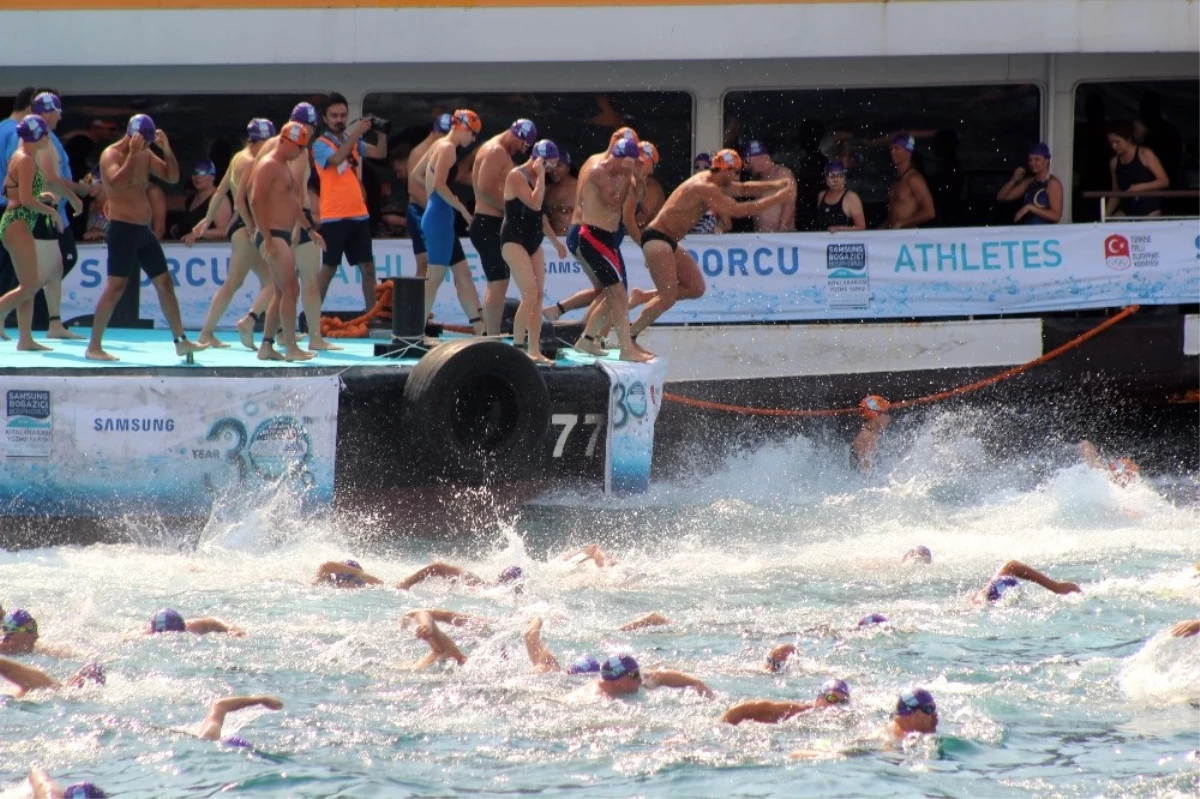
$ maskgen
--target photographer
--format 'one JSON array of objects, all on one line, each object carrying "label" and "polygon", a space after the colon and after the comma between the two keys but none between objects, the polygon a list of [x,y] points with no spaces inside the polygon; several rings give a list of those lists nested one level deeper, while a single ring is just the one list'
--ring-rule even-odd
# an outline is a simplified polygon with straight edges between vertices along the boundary
[{"label": "photographer", "polygon": [[[325,132],[313,143],[312,150],[315,169],[319,179],[321,232],[327,245],[322,258],[321,293],[323,299],[344,255],[349,263],[359,268],[365,308],[369,311],[375,303],[376,280],[369,218],[362,181],[362,161],[364,157],[385,158],[387,154],[386,121],[370,116],[357,120],[347,128],[348,106],[346,98],[333,92],[329,96],[324,113]],[[363,135],[372,130],[376,131],[377,144],[368,144],[362,140]]]}]

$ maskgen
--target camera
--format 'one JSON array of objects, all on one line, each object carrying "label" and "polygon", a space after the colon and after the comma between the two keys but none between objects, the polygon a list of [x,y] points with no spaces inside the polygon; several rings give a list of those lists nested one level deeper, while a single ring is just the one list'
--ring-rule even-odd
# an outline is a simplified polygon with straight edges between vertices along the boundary
[{"label": "camera", "polygon": [[385,135],[389,134],[391,129],[391,121],[374,115],[365,115],[363,118],[370,122],[371,130],[379,132]]}]

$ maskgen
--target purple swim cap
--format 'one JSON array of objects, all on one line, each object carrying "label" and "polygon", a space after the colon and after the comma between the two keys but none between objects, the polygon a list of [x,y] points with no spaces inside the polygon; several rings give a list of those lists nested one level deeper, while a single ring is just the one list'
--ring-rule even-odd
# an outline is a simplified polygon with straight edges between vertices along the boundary
[{"label": "purple swim cap", "polygon": [[32,113],[38,115],[57,112],[61,113],[63,109],[60,98],[56,95],[50,92],[42,92],[33,99],[31,106]]},{"label": "purple swim cap", "polygon": [[103,665],[98,662],[93,660],[81,667],[74,676],[73,681],[78,685],[88,682],[93,682],[99,685],[106,685],[106,671]]},{"label": "purple swim cap", "polygon": [[640,673],[639,665],[633,657],[628,655],[615,655],[606,659],[600,668],[601,678],[605,681],[614,681],[633,673]]},{"label": "purple swim cap", "polygon": [[305,102],[301,102],[294,107],[288,120],[316,127],[319,117],[316,108],[311,103]]},{"label": "purple swim cap", "polygon": [[896,715],[909,716],[920,710],[931,714],[936,711],[936,704],[932,694],[923,688],[910,688],[902,691],[899,695],[895,711]]},{"label": "purple swim cap", "polygon": [[151,624],[151,633],[174,632],[182,632],[186,631],[186,625],[182,616],[174,609],[166,608],[159,611],[152,617]]},{"label": "purple swim cap", "polygon": [[224,738],[221,742],[223,745],[234,748],[241,748],[252,749],[253,745],[246,739],[240,736],[235,735]]},{"label": "purple swim cap", "polygon": [[62,795],[63,799],[107,799],[107,794],[101,789],[92,783],[88,782],[84,782],[71,785],[64,790]]},{"label": "purple swim cap", "polygon": [[848,698],[850,697],[850,690],[847,683],[844,680],[833,678],[823,683],[819,690],[819,694],[823,695],[831,693],[839,693]]},{"label": "purple swim cap", "polygon": [[712,164],[712,157],[709,153],[703,152],[696,155],[693,162],[694,167],[699,167],[702,163],[705,168],[710,168]]},{"label": "purple swim cap", "polygon": [[838,159],[833,159],[824,167],[824,174],[845,174],[847,171],[842,161]]},{"label": "purple swim cap", "polygon": [[747,145],[745,150],[742,154],[744,158],[748,158],[763,155],[769,155],[769,152],[765,145],[759,140],[750,140]]},{"label": "purple swim cap", "polygon": [[274,123],[268,119],[262,118],[254,118],[247,124],[247,136],[250,142],[254,142],[267,140],[277,133]]},{"label": "purple swim cap", "polygon": [[509,132],[521,140],[528,146],[532,146],[537,139],[537,130],[536,126],[531,120],[522,118],[515,121],[510,125]]},{"label": "purple swim cap", "polygon": [[585,655],[576,659],[567,669],[568,674],[574,674],[595,673],[601,671],[601,665],[598,660],[590,655]]},{"label": "purple swim cap", "polygon": [[522,579],[523,575],[523,570],[518,566],[513,565],[508,567],[501,572],[499,576],[499,582],[504,583],[512,582]]},{"label": "purple swim cap", "polygon": [[215,177],[216,173],[216,167],[210,160],[202,160],[197,162],[193,168],[193,175],[198,175],[211,176]]},{"label": "purple swim cap", "polygon": [[619,138],[612,146],[610,150],[611,155],[618,158],[640,159],[642,152],[639,144],[635,139],[629,138]]},{"label": "purple swim cap", "polygon": [[448,132],[452,126],[453,118],[450,113],[443,113],[437,117],[434,123],[433,128],[436,132],[444,134]]},{"label": "purple swim cap", "polygon": [[905,553],[902,560],[906,562],[912,560],[920,561],[924,563],[932,563],[932,555],[931,551],[928,547],[921,545],[914,548]]},{"label": "purple swim cap", "polygon": [[18,135],[21,141],[29,143],[36,143],[46,137],[49,133],[49,129],[47,124],[43,118],[34,114],[31,114],[24,117],[17,126]]},{"label": "purple swim cap", "polygon": [[127,127],[127,135],[132,136],[139,133],[147,143],[153,142],[157,131],[154,121],[148,115],[142,114],[137,114],[130,118]]},{"label": "purple swim cap", "polygon": [[23,609],[17,609],[7,613],[3,619],[3,636],[5,640],[10,636],[24,632],[38,636],[38,627],[36,621],[29,612]]},{"label": "purple swim cap", "polygon": [[874,613],[860,619],[857,625],[859,628],[873,625],[887,623],[888,619],[881,614]]},{"label": "purple swim cap", "polygon": [[548,139],[543,139],[536,142],[532,149],[532,156],[541,158],[546,161],[557,161],[560,157],[560,153],[556,144],[552,141]]},{"label": "purple swim cap", "polygon": [[915,148],[915,140],[909,133],[900,133],[893,137],[890,146],[896,147],[900,147],[911,153]]},{"label": "purple swim cap", "polygon": [[1049,160],[1051,159],[1051,152],[1047,144],[1039,142],[1030,148],[1028,155],[1035,156],[1039,156]]},{"label": "purple swim cap", "polygon": [[1019,579],[1010,575],[991,579],[986,588],[986,599],[990,602],[998,601],[1009,589],[1019,586]]}]

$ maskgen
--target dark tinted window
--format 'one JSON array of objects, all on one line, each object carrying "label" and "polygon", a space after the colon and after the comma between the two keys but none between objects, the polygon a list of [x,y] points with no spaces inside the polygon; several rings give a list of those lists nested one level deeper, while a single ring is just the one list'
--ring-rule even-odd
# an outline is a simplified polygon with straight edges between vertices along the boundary
[{"label": "dark tinted window", "polygon": [[[1194,80],[1082,83],[1075,92],[1074,169],[1074,186],[1073,221],[1096,221],[1099,217],[1099,202],[1094,199],[1083,199],[1080,195],[1086,191],[1103,191],[1111,188],[1109,165],[1112,153],[1107,141],[1106,128],[1111,122],[1126,121],[1133,123],[1138,142],[1152,149],[1160,159],[1171,181],[1171,189],[1196,189],[1200,183],[1200,82]],[[1164,212],[1168,215],[1197,215],[1200,210],[1196,199],[1166,201]]]},{"label": "dark tinted window", "polygon": [[916,138],[914,165],[926,175],[937,206],[939,225],[953,226],[979,225],[1006,221],[994,197],[1015,167],[1024,163],[1028,147],[1040,138],[1040,89],[1032,84],[971,86],[728,92],[724,104],[726,146],[743,148],[750,139],[762,140],[777,161],[792,169],[799,183],[797,229],[812,229],[812,208],[823,185],[823,167],[833,157],[848,162],[850,186],[863,198],[869,228],[877,227],[886,219],[888,189],[896,174],[887,149],[893,135],[906,130]]}]

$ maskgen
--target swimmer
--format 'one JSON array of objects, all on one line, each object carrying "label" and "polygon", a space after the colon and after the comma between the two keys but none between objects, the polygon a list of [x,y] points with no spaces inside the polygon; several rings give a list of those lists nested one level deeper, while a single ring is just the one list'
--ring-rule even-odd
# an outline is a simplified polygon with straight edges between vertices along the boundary
[{"label": "swimmer", "polygon": [[[254,272],[260,283],[261,288],[249,312],[237,322],[236,327],[244,345],[254,350],[253,335],[256,321],[268,306],[274,289],[267,266],[252,244],[244,218],[235,207],[225,235],[231,246],[228,271],[225,282],[215,292],[197,341],[213,348],[227,348],[226,344],[216,337],[215,328],[250,272]],[[277,134],[274,124],[268,119],[256,118],[247,123],[247,145],[233,157],[209,203],[206,215],[183,239],[189,247],[199,238],[205,236],[214,222],[227,194],[236,200],[238,192],[254,161],[266,142]]]},{"label": "swimmer", "polygon": [[[502,223],[508,213],[508,177],[514,168],[514,155],[529,152],[537,139],[537,127],[530,119],[517,119],[508,129],[484,142],[477,150],[472,168],[472,183],[476,202],[469,229],[469,237],[479,256],[481,266],[487,282],[482,310],[485,335],[499,335],[506,294],[510,277],[510,267],[502,251]],[[533,192],[537,205],[536,233],[541,231],[540,214],[545,188],[545,170],[537,176],[541,190]]]},{"label": "swimmer", "polygon": [[61,788],[50,776],[46,771],[36,768],[32,768],[29,773],[28,778],[32,791],[32,799],[106,799],[109,794],[90,782],[82,782],[73,784],[65,788]]},{"label": "swimmer", "polygon": [[[205,349],[203,345],[187,340],[172,277],[162,247],[151,228],[153,212],[146,192],[152,176],[172,185],[179,181],[179,167],[166,135],[146,114],[137,114],[129,120],[125,136],[102,152],[100,164],[107,200],[108,230],[105,238],[108,250],[107,283],[96,305],[90,341],[84,355],[87,359],[109,361],[119,360],[102,349],[103,337],[114,311],[130,280],[137,278],[139,268],[147,274],[155,288],[162,309],[173,335],[176,354],[182,356]],[[162,158],[150,150],[150,143],[156,144],[162,152]]]},{"label": "swimmer", "polygon": [[877,395],[871,395],[864,398],[859,405],[861,415],[863,419],[863,427],[852,442],[851,451],[861,472],[869,472],[875,464],[875,458],[878,452],[880,436],[890,423],[889,411],[891,406],[887,400]]},{"label": "swimmer", "polygon": [[518,566],[510,566],[504,569],[499,575],[496,583],[490,583],[463,569],[443,562],[435,562],[424,567],[395,585],[398,589],[405,590],[428,579],[437,577],[475,587],[483,587],[506,584],[520,581],[523,577],[523,570]]},{"label": "swimmer", "polygon": [[656,626],[666,626],[672,623],[668,618],[656,612],[652,612],[641,617],[618,628],[618,631],[625,632],[629,632]]},{"label": "swimmer", "polygon": [[562,556],[560,560],[567,561],[572,560],[580,557],[579,564],[586,560],[591,560],[598,568],[603,568],[613,566],[617,561],[596,544],[588,544],[581,548],[567,553]]},{"label": "swimmer", "polygon": [[244,637],[244,632],[237,628],[215,617],[201,617],[185,621],[183,617],[176,610],[169,608],[164,608],[152,616],[145,634],[150,635],[168,632],[185,632],[197,635],[204,635],[212,633],[227,633],[236,637]]},{"label": "swimmer", "polygon": [[57,690],[64,687],[81,688],[90,683],[104,685],[106,681],[106,673],[104,667],[96,661],[90,661],[79,668],[65,684],[59,682],[47,673],[33,666],[27,665],[0,655],[0,678],[12,684],[15,688],[9,695],[15,698],[20,698],[30,691],[39,690]]},{"label": "swimmer", "polygon": [[[262,360],[306,361],[314,357],[314,352],[301,350],[296,343],[297,306],[299,293],[292,233],[297,225],[308,234],[319,247],[324,248],[324,240],[304,214],[291,164],[305,152],[310,140],[308,128],[300,123],[288,122],[281,131],[275,149],[255,162],[247,179],[250,211],[255,231],[253,242],[269,268],[275,288],[275,294],[268,309],[264,338],[257,357]],[[274,349],[274,332],[277,326],[284,350],[282,355]]]},{"label": "swimmer", "polygon": [[467,658],[450,638],[440,629],[432,612],[422,610],[415,613],[414,619],[417,625],[415,635],[417,639],[425,641],[430,646],[430,653],[412,668],[416,669],[424,669],[444,660],[452,660],[460,666],[466,662]]},{"label": "swimmer", "polygon": [[752,721],[771,724],[778,723],[815,709],[821,709],[850,702],[850,691],[846,682],[839,679],[829,679],[823,684],[812,702],[795,702],[764,700],[752,700],[739,703],[727,709],[720,719],[721,722],[736,725],[744,721]]},{"label": "swimmer", "polygon": [[[796,179],[792,171],[785,166],[775,162],[766,146],[758,140],[751,140],[742,155],[746,166],[750,173],[760,180],[787,180],[795,187]],[[796,231],[796,194],[794,190],[791,197],[787,202],[753,215],[755,230],[759,232],[775,232]]]},{"label": "swimmer", "polygon": [[423,608],[406,612],[401,622],[401,627],[407,627],[409,622],[418,620],[421,614],[429,614],[435,622],[452,626],[470,628],[481,630],[485,629],[495,622],[491,619],[467,615],[448,610],[435,608]]},{"label": "swimmer", "polygon": [[694,690],[706,698],[711,698],[715,695],[703,681],[692,675],[669,669],[659,669],[642,674],[638,663],[631,655],[614,655],[603,661],[600,668],[600,678],[587,686],[590,693],[611,698],[636,694],[641,687],[650,690],[660,687],[665,687]]},{"label": "swimmer", "polygon": [[1080,455],[1088,465],[1095,469],[1107,472],[1111,480],[1119,486],[1126,487],[1137,477],[1140,471],[1138,464],[1129,457],[1119,457],[1106,461],[1099,453],[1096,447],[1089,440],[1083,439],[1079,444]]},{"label": "swimmer", "polygon": [[996,602],[1009,590],[1019,585],[1019,580],[1033,582],[1057,594],[1079,593],[1082,589],[1075,583],[1057,581],[1025,564],[1015,560],[1010,560],[1004,564],[980,591],[973,598],[973,602]]},{"label": "swimmer", "polygon": [[416,264],[416,277],[421,278],[426,276],[428,265],[425,241],[421,231],[421,222],[428,200],[428,196],[424,180],[413,177],[424,175],[428,153],[433,144],[444,136],[451,129],[451,114],[445,113],[438,116],[426,137],[411,150],[407,158],[408,190],[408,203],[406,211],[406,230],[411,240]]},{"label": "swimmer", "polygon": [[889,623],[889,619],[884,615],[877,613],[873,613],[859,619],[857,623],[858,628],[865,628]]},{"label": "swimmer", "polygon": [[763,666],[763,670],[770,673],[777,673],[783,670],[789,658],[797,652],[795,645],[788,643],[774,646],[769,653]]},{"label": "swimmer", "polygon": [[321,564],[313,581],[314,585],[327,583],[339,588],[359,588],[368,585],[374,585],[383,584],[380,579],[365,572],[356,560],[347,560],[342,562],[335,562],[331,561]]},{"label": "swimmer", "polygon": [[1200,619],[1182,621],[1173,626],[1169,631],[1172,636],[1182,638],[1195,636],[1200,633]]},{"label": "swimmer", "polygon": [[902,559],[901,563],[916,563],[932,565],[932,554],[930,549],[924,545],[919,545],[905,553]]},{"label": "swimmer", "polygon": [[450,132],[430,148],[424,176],[410,176],[410,180],[424,180],[429,200],[421,219],[421,229],[427,250],[428,267],[425,294],[424,319],[429,318],[437,293],[449,269],[453,277],[459,302],[476,335],[483,333],[482,310],[465,255],[455,231],[454,213],[460,214],[470,226],[473,221],[472,215],[449,187],[448,178],[457,158],[457,148],[469,146],[480,132],[482,124],[478,115],[470,109],[458,109],[452,115]]},{"label": "swimmer", "polygon": [[[680,299],[697,299],[705,293],[703,273],[687,250],[678,246],[679,241],[692,229],[706,211],[712,211],[721,217],[738,218],[754,216],[769,208],[795,201],[796,188],[794,180],[753,181],[734,184],[742,166],[742,159],[735,151],[726,149],[714,154],[712,168],[689,177],[672,192],[659,212],[642,232],[641,242],[647,268],[659,293],[646,306],[629,331],[635,338]],[[726,191],[755,196],[770,192],[753,201],[737,202]]]},{"label": "swimmer", "polygon": [[250,748],[249,742],[239,736],[232,736],[222,739],[223,725],[228,714],[247,708],[259,706],[275,711],[283,710],[282,700],[272,696],[227,696],[216,701],[212,704],[196,735],[199,739],[207,741],[220,741],[226,745],[241,748]]},{"label": "swimmer", "polygon": [[903,690],[899,695],[893,717],[887,728],[893,738],[902,739],[911,734],[931,734],[937,732],[938,714],[936,703],[932,694],[923,688],[915,687]]},{"label": "swimmer", "polygon": [[[633,679],[641,680],[640,672],[632,658],[626,655],[611,657],[602,664],[590,655],[583,655],[572,662],[566,670],[566,674],[601,673],[601,683],[619,681],[620,685],[611,688],[619,692],[632,693],[636,691],[618,691]],[[534,669],[543,673],[563,671],[558,660],[550,651],[540,636],[544,621],[538,616],[533,616],[527,624],[523,637],[529,659]],[[702,695],[711,698],[713,693],[701,680],[685,673],[672,670],[656,670],[646,673],[643,683],[647,689],[659,687],[693,688]],[[625,661],[633,662],[632,669],[625,669],[634,673],[633,678],[624,672],[619,672],[615,663],[622,662],[624,668],[629,665]],[[635,622],[620,628],[620,630],[634,629]],[[604,666],[609,666],[608,673],[618,676],[606,678]]]},{"label": "swimmer", "polygon": [[39,636],[38,626],[35,618],[27,611],[23,609],[16,609],[4,615],[3,622],[3,636],[0,640],[0,654],[8,655],[15,654],[27,654],[33,652],[37,643]]}]

